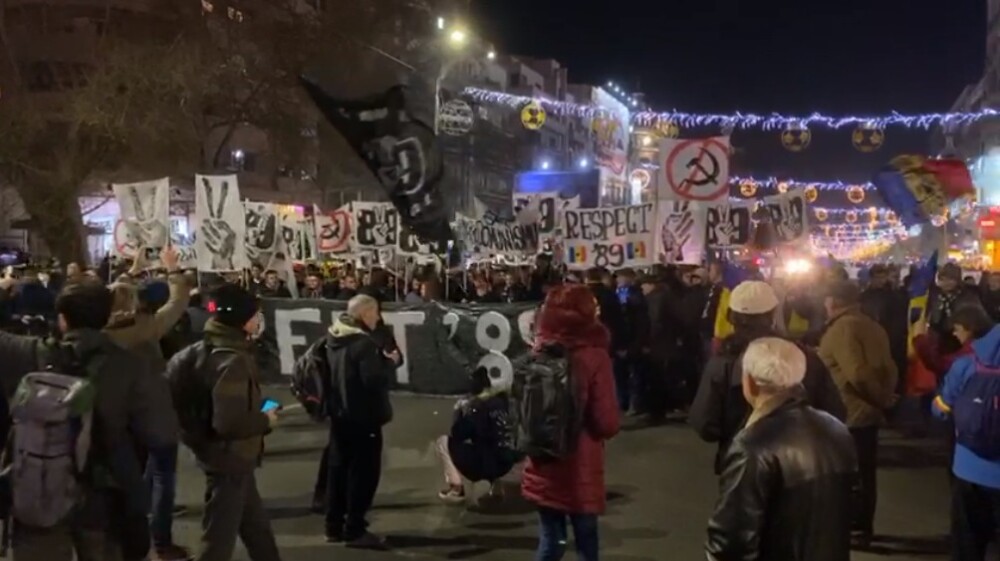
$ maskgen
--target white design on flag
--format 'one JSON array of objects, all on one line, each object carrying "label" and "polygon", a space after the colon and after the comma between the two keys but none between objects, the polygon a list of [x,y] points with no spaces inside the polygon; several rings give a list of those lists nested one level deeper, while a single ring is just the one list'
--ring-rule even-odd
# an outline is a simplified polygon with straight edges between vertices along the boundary
[{"label": "white design on flag", "polygon": [[154,266],[159,250],[166,246],[169,240],[170,232],[169,203],[169,178],[163,178],[158,180],[127,184],[113,184],[112,188],[119,207],[120,220],[116,223],[113,234],[115,254],[121,257],[135,258],[141,248],[152,257],[149,265]]},{"label": "white design on flag", "polygon": [[197,175],[195,186],[196,232],[195,238],[199,269],[203,271],[236,271],[247,268],[246,244],[244,243],[246,233],[245,212],[240,197],[236,175],[218,176],[209,176]]}]

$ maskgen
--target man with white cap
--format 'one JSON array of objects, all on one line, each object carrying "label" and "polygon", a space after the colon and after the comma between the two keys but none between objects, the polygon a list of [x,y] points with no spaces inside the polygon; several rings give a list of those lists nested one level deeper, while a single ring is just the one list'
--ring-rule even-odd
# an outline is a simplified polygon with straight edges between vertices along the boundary
[{"label": "man with white cap", "polygon": [[850,557],[850,532],[852,515],[851,484],[857,469],[853,440],[846,426],[833,416],[808,406],[800,389],[806,375],[807,357],[795,343],[775,337],[762,337],[749,344],[742,357],[741,392],[753,410],[746,425],[736,436],[725,454],[720,484],[721,494],[714,513],[708,522],[707,558],[712,561],[771,559],[786,561],[848,561]]},{"label": "man with white cap", "polygon": [[[750,407],[743,395],[741,357],[752,342],[761,338],[778,336],[775,326],[775,311],[778,307],[778,298],[770,285],[760,281],[745,281],[732,291],[729,301],[728,319],[734,328],[734,333],[722,341],[717,352],[710,358],[702,375],[696,397],[690,411],[689,421],[705,441],[718,443],[719,447],[715,464],[716,473],[720,473],[723,457],[735,435],[742,429],[750,413]],[[846,410],[840,395],[825,365],[814,352],[803,349],[806,360],[806,369],[802,385],[806,399],[809,404],[842,420],[846,417]]]}]

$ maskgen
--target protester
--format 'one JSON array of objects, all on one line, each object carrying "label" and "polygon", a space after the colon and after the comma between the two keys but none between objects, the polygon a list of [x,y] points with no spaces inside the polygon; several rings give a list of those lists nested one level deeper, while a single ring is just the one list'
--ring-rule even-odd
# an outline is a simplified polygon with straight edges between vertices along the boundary
[{"label": "protester", "polygon": [[[734,328],[734,333],[722,341],[718,353],[712,356],[705,368],[688,420],[705,441],[719,443],[715,463],[715,473],[721,473],[723,460],[732,440],[743,427],[750,413],[750,404],[746,401],[742,388],[742,357],[749,345],[758,339],[776,337],[775,312],[779,303],[775,293],[771,286],[761,281],[746,281],[737,286],[730,295],[728,317]],[[838,419],[843,420],[846,414],[844,404],[825,365],[814,352],[805,349],[806,369],[803,380],[807,402],[815,408],[828,413]]]},{"label": "protester", "polygon": [[402,360],[398,349],[387,350],[372,337],[381,320],[378,301],[368,295],[357,295],[348,302],[347,311],[336,320],[326,336],[329,351],[330,383],[329,407],[331,424],[328,452],[328,487],[326,521],[326,540],[331,543],[345,542],[349,548],[382,549],[387,546],[382,538],[369,532],[366,516],[372,504],[380,479],[383,441],[382,427],[392,420],[392,408],[389,396],[389,390],[396,366]]},{"label": "protester", "polygon": [[858,544],[864,547],[870,544],[874,533],[874,522],[877,499],[877,465],[879,428],[885,421],[885,411],[896,402],[897,370],[886,331],[878,324],[860,311],[860,292],[856,285],[847,280],[831,284],[824,304],[829,318],[819,346],[819,355],[828,367],[847,408],[847,425],[855,442],[859,467],[859,477],[855,487],[857,510],[854,523]]},{"label": "protester", "polygon": [[463,478],[472,482],[485,481],[490,482],[490,496],[499,496],[497,481],[509,472],[520,458],[511,441],[511,429],[508,417],[509,402],[506,388],[493,388],[487,369],[480,367],[472,374],[472,390],[469,397],[461,399],[456,403],[454,417],[449,434],[439,437],[435,442],[435,447],[444,467],[446,487],[438,495],[442,501],[450,503],[462,503],[466,499]]},{"label": "protester", "polygon": [[905,292],[892,286],[890,268],[885,265],[877,264],[872,266],[869,272],[869,280],[867,288],[861,293],[861,310],[881,326],[889,337],[891,352],[897,367],[898,372],[904,372],[907,365],[907,350],[909,299]]},{"label": "protester", "polygon": [[[952,559],[956,561],[985,561],[989,544],[995,544],[1000,527],[1000,466],[1000,455],[996,454],[1000,440],[990,416],[995,415],[995,408],[982,408],[982,403],[995,403],[1000,397],[1000,389],[995,380],[1000,364],[1000,326],[996,326],[983,336],[970,342],[973,355],[959,358],[952,365],[932,406],[933,412],[943,418],[955,419],[957,439],[952,462],[953,475],[951,515]],[[955,311],[955,320],[961,317],[963,309]]]},{"label": "protester", "polygon": [[258,491],[255,470],[260,466],[264,448],[264,438],[279,420],[275,409],[264,412],[258,369],[253,352],[253,340],[259,333],[261,322],[257,299],[244,288],[227,283],[214,291],[215,313],[205,326],[205,342],[184,350],[172,359],[168,368],[168,378],[175,380],[194,378],[199,382],[184,393],[175,385],[175,397],[183,398],[185,411],[202,402],[208,410],[196,409],[192,418],[181,417],[185,443],[191,448],[206,477],[206,501],[202,524],[201,550],[196,559],[200,561],[231,561],[238,537],[254,561],[279,561],[280,557],[269,518]]},{"label": "protester", "polygon": [[616,293],[623,313],[624,344],[614,357],[614,368],[617,394],[619,406],[623,413],[641,413],[643,407],[641,390],[645,385],[647,374],[643,367],[643,350],[649,343],[649,324],[647,304],[640,288],[636,283],[637,276],[634,270],[626,268],[619,271],[616,277],[617,283]]},{"label": "protester", "polygon": [[954,263],[947,263],[940,268],[937,279],[937,289],[932,291],[928,311],[930,329],[939,335],[944,336],[950,333],[950,319],[952,312],[963,306],[981,306],[982,302],[975,290],[962,282],[962,269]]},{"label": "protester", "polygon": [[724,455],[720,485],[721,495],[708,525],[707,558],[712,561],[774,560],[789,561],[846,561],[850,560],[851,486],[857,466],[853,444],[847,428],[832,416],[808,406],[801,386],[807,369],[806,355],[794,343],[774,337],[762,337],[748,344],[742,359],[741,388],[753,412]]},{"label": "protester", "polygon": [[[112,285],[112,314],[105,331],[112,341],[124,348],[134,351],[155,374],[162,375],[167,368],[162,342],[174,329],[184,315],[189,302],[190,290],[184,277],[179,273],[177,252],[170,247],[161,251],[160,260],[171,275],[169,287],[160,281],[148,282],[140,288],[131,283],[117,283]],[[156,559],[164,561],[185,560],[189,558],[189,552],[173,543],[172,534],[173,515],[176,490],[177,445],[164,449],[148,449],[147,475],[153,502],[150,522]],[[144,262],[138,258],[132,270],[132,276],[137,276]],[[167,300],[161,306],[154,303],[161,300]],[[165,299],[159,292],[169,293]]]},{"label": "protester", "polygon": [[585,275],[585,282],[597,302],[600,321],[610,333],[609,353],[614,357],[620,354],[624,354],[627,343],[625,330],[624,317],[620,303],[615,294],[607,284],[606,280],[609,276],[606,270],[599,268],[590,268]]},{"label": "protester", "polygon": [[285,284],[280,278],[278,272],[272,269],[265,272],[262,282],[257,287],[257,296],[269,298],[291,298],[292,296],[290,291]]},{"label": "protester", "polygon": [[311,299],[320,299],[325,298],[329,295],[323,283],[322,276],[318,273],[314,272],[307,275],[305,279],[305,283],[303,289],[300,294],[300,298]]},{"label": "protester", "polygon": [[678,395],[684,382],[671,368],[677,364],[681,351],[678,331],[680,327],[672,300],[677,297],[668,288],[661,278],[653,275],[645,275],[639,279],[639,284],[643,292],[647,306],[649,333],[648,340],[643,347],[641,370],[646,373],[645,386],[640,389],[645,412],[653,422],[662,420],[670,409],[679,410],[684,404],[684,400]]},{"label": "protester", "polygon": [[971,342],[986,335],[992,328],[995,323],[983,308],[976,306],[966,306],[958,309],[951,316],[952,333],[950,337],[941,338],[930,332],[927,321],[914,323],[914,337],[913,344],[915,351],[924,364],[928,368],[941,380],[949,370],[958,357],[972,354]]},{"label": "protester", "polygon": [[985,280],[981,294],[981,299],[984,307],[990,315],[994,322],[1000,322],[1000,273],[996,272],[984,272]]},{"label": "protester", "polygon": [[538,320],[538,330],[535,341],[536,349],[556,343],[569,351],[569,369],[574,379],[578,407],[582,414],[582,425],[574,451],[565,458],[540,460],[529,459],[523,475],[522,490],[525,497],[539,509],[539,543],[536,559],[540,561],[557,561],[563,557],[568,540],[567,521],[572,525],[578,558],[582,561],[597,561],[599,553],[597,516],[603,513],[607,501],[604,483],[604,442],[618,433],[620,420],[614,396],[614,383],[611,363],[607,353],[609,335],[597,316],[599,308],[592,294],[587,288],[577,285],[568,285],[553,289],[547,297]]},{"label": "protester", "polygon": [[[38,339],[0,332],[0,358],[5,396],[9,396],[23,376],[46,364],[53,372],[89,378],[96,389],[87,470],[78,481],[83,493],[77,500],[73,515],[51,527],[34,527],[22,521],[18,525],[13,557],[21,561],[69,561],[75,557],[81,561],[117,561],[133,559],[149,550],[149,529],[146,521],[149,505],[140,458],[140,448],[161,449],[176,446],[178,427],[169,392],[162,377],[128,351],[114,344],[102,330],[108,323],[112,305],[111,293],[101,283],[82,282],[68,285],[56,300],[55,306],[62,340],[55,348]],[[29,392],[19,392],[11,409],[31,405],[16,400],[26,398]],[[13,484],[17,487],[20,474],[28,475],[28,471],[21,472],[20,460],[14,459],[19,469],[13,473]],[[59,508],[54,501],[48,507]]]}]

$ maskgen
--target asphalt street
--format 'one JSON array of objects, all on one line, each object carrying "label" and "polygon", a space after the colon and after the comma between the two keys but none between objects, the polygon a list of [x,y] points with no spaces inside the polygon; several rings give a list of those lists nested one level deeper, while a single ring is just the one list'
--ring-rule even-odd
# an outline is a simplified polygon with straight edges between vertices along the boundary
[{"label": "asphalt street", "polygon": [[[443,506],[435,497],[444,482],[430,441],[447,430],[453,401],[448,399],[395,395],[396,420],[386,430],[383,477],[371,519],[373,531],[385,536],[395,548],[389,552],[360,552],[324,543],[322,519],[308,511],[319,458],[326,440],[326,429],[309,421],[301,411],[289,411],[279,428],[268,437],[266,457],[257,476],[285,561],[298,561],[326,559],[376,561],[404,558],[475,559],[485,561],[532,559],[536,541],[536,525],[532,508],[518,497],[516,474],[511,475],[507,497],[497,505],[483,505],[476,499],[487,490],[479,485],[464,506]],[[601,522],[602,555],[607,561],[701,560],[705,523],[716,497],[717,485],[711,469],[714,447],[701,442],[686,425],[669,425],[650,428],[630,423],[608,446],[607,474],[609,507]],[[863,561],[890,557],[894,560],[946,559],[949,493],[944,448],[936,441],[916,440],[887,435],[882,442],[876,552],[856,552],[852,559]],[[175,523],[175,539],[183,545],[197,546],[204,481],[187,452],[182,459],[178,499],[191,510]],[[239,548],[236,559],[248,559],[246,552]],[[273,391],[287,403],[291,399]]]}]

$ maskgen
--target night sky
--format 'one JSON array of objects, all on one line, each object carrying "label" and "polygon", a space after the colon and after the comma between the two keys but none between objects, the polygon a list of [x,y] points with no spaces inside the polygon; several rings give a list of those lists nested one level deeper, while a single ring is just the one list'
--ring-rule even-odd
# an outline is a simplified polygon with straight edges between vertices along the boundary
[{"label": "night sky", "polygon": [[[986,0],[630,0],[581,2],[577,0],[473,0],[477,27],[501,52],[556,59],[569,69],[570,82],[600,85],[612,80],[644,93],[655,109],[730,113],[734,111],[797,114],[817,111],[836,115],[947,111],[965,86],[980,79],[985,49]],[[758,175],[776,174],[816,180],[863,180],[894,153],[930,150],[930,134],[889,128],[885,147],[873,154],[860,154],[850,146],[850,128],[834,132],[814,131],[812,146],[796,155],[781,148],[777,132],[736,132],[732,143],[742,149],[735,164],[740,172]],[[684,136],[717,134],[718,130],[684,131]]]}]

